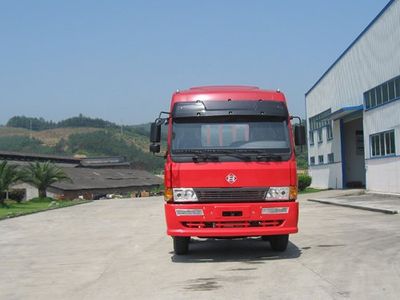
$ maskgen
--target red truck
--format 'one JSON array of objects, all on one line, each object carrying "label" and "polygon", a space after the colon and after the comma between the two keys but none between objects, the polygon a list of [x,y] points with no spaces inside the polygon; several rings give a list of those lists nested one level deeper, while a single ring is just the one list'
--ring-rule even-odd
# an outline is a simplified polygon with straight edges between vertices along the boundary
[{"label": "red truck", "polygon": [[161,127],[165,123],[168,127],[167,147],[165,169],[165,212],[167,227],[167,234],[172,237],[175,255],[187,254],[191,237],[214,238],[260,237],[269,241],[274,251],[285,251],[288,244],[288,235],[298,231],[297,175],[296,170],[295,145],[305,145],[305,129],[301,122],[292,129],[291,121],[294,117],[289,115],[284,94],[279,91],[262,90],[257,87],[241,86],[209,86],[191,88],[184,91],[178,91],[173,94],[169,112],[161,112],[159,118],[151,125],[150,142],[150,152],[160,153]]}]

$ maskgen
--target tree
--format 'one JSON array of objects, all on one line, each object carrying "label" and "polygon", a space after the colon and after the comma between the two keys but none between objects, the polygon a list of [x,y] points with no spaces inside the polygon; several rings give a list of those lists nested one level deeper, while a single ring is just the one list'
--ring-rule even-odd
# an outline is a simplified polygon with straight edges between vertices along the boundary
[{"label": "tree", "polygon": [[3,206],[7,206],[5,203],[5,196],[6,192],[8,192],[10,186],[15,183],[20,179],[20,173],[18,170],[16,165],[11,165],[6,162],[8,161],[4,161],[0,163],[0,205]]},{"label": "tree", "polygon": [[55,153],[55,148],[48,146],[44,145],[40,140],[34,138],[30,138],[27,136],[18,136],[14,135],[12,136],[0,136],[0,150],[7,151],[12,151],[23,152],[34,153],[51,154]]},{"label": "tree", "polygon": [[47,121],[42,118],[38,118],[22,116],[15,116],[11,118],[8,121],[6,126],[11,127],[23,128],[35,131],[46,130],[46,129],[55,128],[56,124],[55,123],[51,121]]},{"label": "tree", "polygon": [[30,183],[38,188],[39,197],[44,199],[47,195],[47,188],[52,184],[59,181],[71,181],[67,174],[59,167],[49,162],[41,163],[35,162],[30,164],[24,168],[22,172],[24,181]]}]

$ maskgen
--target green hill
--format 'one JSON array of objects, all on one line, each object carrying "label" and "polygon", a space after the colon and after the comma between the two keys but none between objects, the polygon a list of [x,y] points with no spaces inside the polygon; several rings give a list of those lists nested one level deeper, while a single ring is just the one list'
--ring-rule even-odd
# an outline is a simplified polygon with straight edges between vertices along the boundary
[{"label": "green hill", "polygon": [[[155,156],[148,152],[148,133],[140,129],[142,125],[134,126],[124,126],[121,131],[120,127],[113,123],[99,119],[93,119],[82,116],[71,118],[57,123],[47,121],[41,118],[14,117],[10,119],[6,126],[0,127],[0,150],[48,154],[71,155],[102,156],[125,156],[137,168],[143,169],[155,172],[160,172],[163,168],[164,159]],[[34,122],[30,119],[34,119],[37,121],[35,130],[30,130],[25,126],[30,126]]]}]

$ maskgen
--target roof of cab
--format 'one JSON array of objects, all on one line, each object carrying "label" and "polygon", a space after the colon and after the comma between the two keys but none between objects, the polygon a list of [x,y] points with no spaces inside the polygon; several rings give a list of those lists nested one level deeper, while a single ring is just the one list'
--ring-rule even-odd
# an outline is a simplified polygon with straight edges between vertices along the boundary
[{"label": "roof of cab", "polygon": [[176,102],[185,102],[201,100],[201,101],[212,100],[226,100],[230,99],[234,101],[235,100],[264,100],[285,101],[285,97],[283,93],[278,90],[275,91],[271,90],[265,90],[255,86],[227,85],[222,86],[205,86],[193,87],[189,89],[175,92],[172,98],[172,104]]}]

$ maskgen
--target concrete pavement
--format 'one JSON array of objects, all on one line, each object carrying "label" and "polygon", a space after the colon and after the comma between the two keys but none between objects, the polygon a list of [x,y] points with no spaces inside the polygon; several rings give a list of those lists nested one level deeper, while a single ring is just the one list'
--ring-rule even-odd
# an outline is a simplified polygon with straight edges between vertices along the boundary
[{"label": "concrete pavement", "polygon": [[361,193],[357,194],[356,192],[351,193],[351,191],[347,194],[341,194],[338,192],[335,194],[330,195],[328,194],[323,197],[318,197],[312,194],[311,193],[308,200],[310,201],[341,206],[372,211],[390,214],[396,214],[400,213],[400,196],[391,195],[383,194]]},{"label": "concrete pavement", "polygon": [[[209,299],[371,299],[379,298],[397,299],[400,292],[400,215],[389,215],[310,202],[307,195],[300,197],[300,232],[292,236],[290,245],[285,253],[276,253],[271,250],[268,243],[257,238],[236,240],[195,240],[191,245],[191,253],[186,256],[173,256],[171,239],[165,235],[162,198],[147,198],[97,201],[92,203],[0,221],[0,299],[186,299],[190,298]],[[317,193],[317,197],[324,197],[324,193]]]}]

